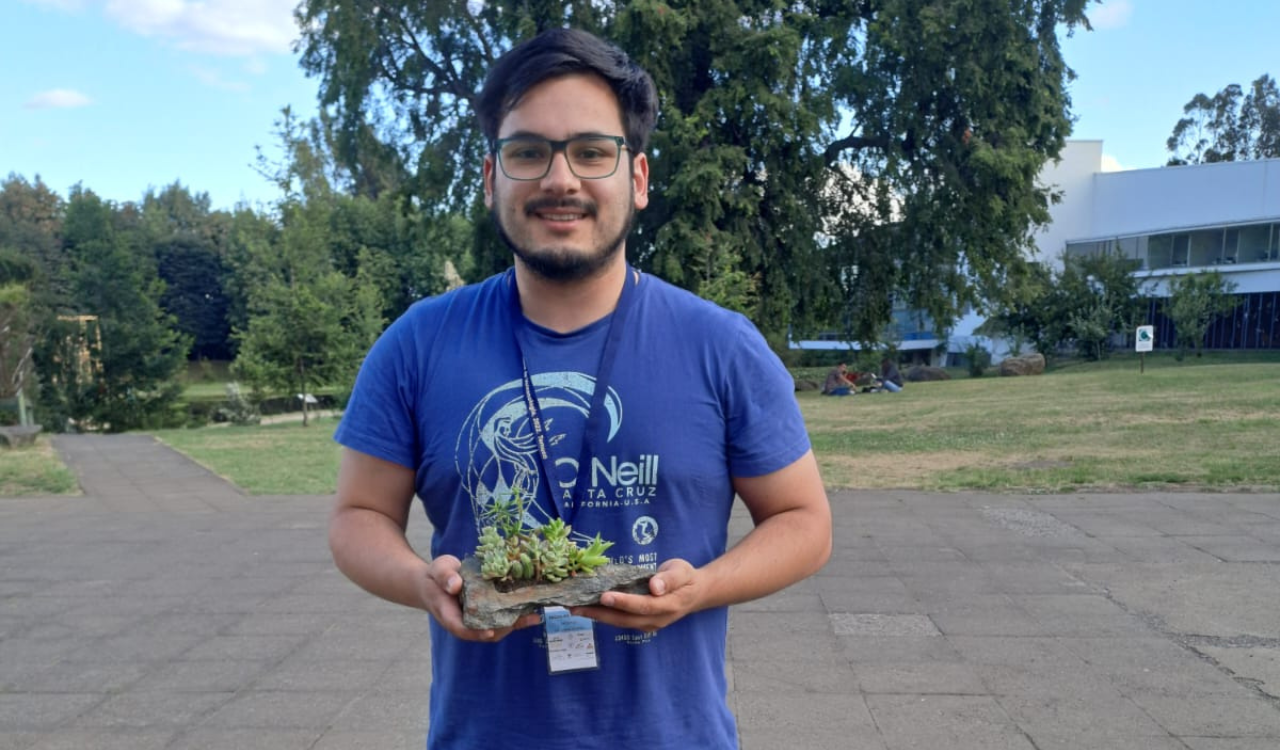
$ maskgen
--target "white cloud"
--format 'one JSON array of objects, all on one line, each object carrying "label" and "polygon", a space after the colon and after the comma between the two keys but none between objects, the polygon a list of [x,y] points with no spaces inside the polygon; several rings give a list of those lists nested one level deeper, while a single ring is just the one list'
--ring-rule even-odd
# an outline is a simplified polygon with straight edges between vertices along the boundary
[{"label": "white cloud", "polygon": [[269,67],[265,61],[259,57],[253,57],[246,60],[243,66],[245,72],[255,76],[260,76],[268,72]]},{"label": "white cloud", "polygon": [[1104,30],[1121,28],[1127,25],[1133,12],[1133,8],[1130,0],[1106,0],[1101,6],[1097,7],[1087,14],[1091,25],[1096,30]]},{"label": "white cloud", "polygon": [[23,0],[26,4],[52,8],[64,11],[80,11],[86,6],[86,0]]},{"label": "white cloud", "polygon": [[1101,160],[1101,172],[1110,172],[1125,171],[1126,168],[1112,155],[1104,153]]},{"label": "white cloud", "polygon": [[190,70],[195,77],[204,84],[209,87],[226,91],[239,92],[249,91],[250,87],[247,82],[225,79],[219,71],[213,68],[202,66],[191,66]]},{"label": "white cloud", "polygon": [[23,105],[27,109],[73,108],[87,106],[93,102],[89,97],[77,91],[68,89],[53,89],[36,94]]},{"label": "white cloud", "polygon": [[70,12],[78,12],[90,7],[100,7],[107,18],[133,33],[166,41],[183,50],[218,55],[247,57],[259,54],[286,54],[291,52],[291,44],[299,35],[292,13],[297,0],[23,0],[28,4]]},{"label": "white cloud", "polygon": [[297,0],[106,0],[105,11],[108,16],[126,28],[145,36],[168,39],[182,49],[220,55],[247,56],[259,53],[288,53],[292,42],[298,35],[292,12]]}]

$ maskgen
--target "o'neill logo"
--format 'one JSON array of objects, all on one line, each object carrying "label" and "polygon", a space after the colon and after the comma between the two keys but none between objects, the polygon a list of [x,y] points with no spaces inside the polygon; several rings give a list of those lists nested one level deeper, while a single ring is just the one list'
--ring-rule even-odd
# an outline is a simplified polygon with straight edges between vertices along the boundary
[{"label": "o'neill logo", "polygon": [[649,516],[642,516],[635,521],[632,527],[632,536],[634,541],[639,545],[644,546],[650,544],[655,540],[658,533],[658,524],[656,520]]},{"label": "o'neill logo", "polygon": [[601,477],[612,486],[657,485],[659,456],[650,454],[640,455],[639,462],[619,462],[616,456],[611,457],[607,467],[599,458],[593,458],[591,482],[593,487],[599,487]]}]

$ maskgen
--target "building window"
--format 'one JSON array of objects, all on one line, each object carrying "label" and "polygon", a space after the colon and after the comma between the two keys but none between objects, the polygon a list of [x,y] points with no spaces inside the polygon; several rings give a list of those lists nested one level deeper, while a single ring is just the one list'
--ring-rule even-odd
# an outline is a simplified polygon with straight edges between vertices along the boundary
[{"label": "building window", "polygon": [[1173,235],[1164,234],[1149,236],[1147,252],[1147,267],[1151,269],[1161,269],[1173,266]]},{"label": "building window", "polygon": [[1175,267],[1188,267],[1190,239],[1187,234],[1175,234],[1173,237],[1173,244],[1171,265]]},{"label": "building window", "polygon": [[1222,229],[1194,231],[1186,235],[1189,248],[1189,266],[1198,267],[1223,264],[1226,260],[1223,255],[1224,241],[1224,233]]},{"label": "building window", "polygon": [[1136,271],[1145,270],[1145,255],[1138,237],[1128,237],[1115,240],[1114,251],[1126,260],[1130,271]]}]

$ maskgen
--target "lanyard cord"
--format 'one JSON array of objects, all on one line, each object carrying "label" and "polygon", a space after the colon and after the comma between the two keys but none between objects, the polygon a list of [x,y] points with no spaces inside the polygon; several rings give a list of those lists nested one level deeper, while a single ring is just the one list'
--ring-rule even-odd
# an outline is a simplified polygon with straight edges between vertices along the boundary
[{"label": "lanyard cord", "polygon": [[556,482],[555,463],[550,451],[546,428],[531,377],[527,350],[531,348],[525,338],[528,334],[528,325],[523,315],[514,273],[510,275],[512,327],[516,348],[521,360],[524,398],[537,444],[542,472],[552,504],[558,516],[568,525],[585,498],[591,458],[603,449],[606,438],[602,434],[602,416],[610,377],[624,329],[627,316],[634,300],[632,287],[639,284],[640,274],[628,265],[627,275],[615,309],[611,316],[595,377],[595,382],[583,435],[571,503],[564,504]]}]

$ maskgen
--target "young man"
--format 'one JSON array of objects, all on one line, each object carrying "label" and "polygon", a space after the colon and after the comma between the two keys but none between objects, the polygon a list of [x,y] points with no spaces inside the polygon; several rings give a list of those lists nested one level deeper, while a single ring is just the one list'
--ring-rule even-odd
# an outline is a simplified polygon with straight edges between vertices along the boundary
[{"label": "young man", "polygon": [[841,396],[853,395],[856,391],[854,389],[856,385],[855,379],[850,377],[845,363],[840,363],[828,372],[821,391],[822,395]]},{"label": "young man", "polygon": [[[515,258],[512,271],[417,304],[387,330],[367,357],[336,439],[345,446],[329,537],[336,563],[349,578],[378,596],[431,613],[432,680],[428,748],[735,748],[737,731],[726,701],[724,666],[728,605],[768,595],[817,571],[830,555],[830,508],[793,394],[793,381],[750,322],[627,266],[623,246],[634,212],[648,204],[647,139],[656,119],[656,94],[649,76],[615,48],[583,32],[555,29],[519,46],[495,63],[479,99],[478,115],[492,148],[483,165],[486,205]],[[579,540],[599,534],[616,545],[607,552],[617,561],[656,567],[647,595],[605,594],[598,606],[576,608],[574,622],[595,644],[596,657],[582,671],[564,671],[536,614],[505,630],[468,630],[461,621],[459,560],[475,551],[479,530],[516,491],[531,501],[524,518],[527,527],[562,517]],[[434,528],[429,562],[409,547],[404,532],[415,493]],[[727,520],[736,493],[751,512],[755,529],[726,552]]]}]

